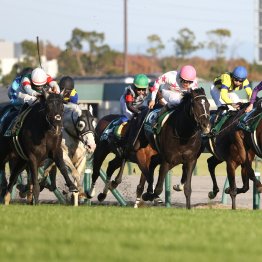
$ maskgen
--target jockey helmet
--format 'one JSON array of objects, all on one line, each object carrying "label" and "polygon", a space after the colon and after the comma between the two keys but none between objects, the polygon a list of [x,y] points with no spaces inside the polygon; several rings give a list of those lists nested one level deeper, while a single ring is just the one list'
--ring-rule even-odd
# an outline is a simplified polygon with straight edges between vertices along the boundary
[{"label": "jockey helmet", "polygon": [[135,75],[133,84],[134,84],[136,88],[143,89],[144,89],[148,88],[149,82],[148,77],[146,75],[142,74],[139,74]]},{"label": "jockey helmet", "polygon": [[61,78],[59,84],[60,89],[61,91],[66,90],[73,90],[74,88],[74,80],[69,76],[65,76]]},{"label": "jockey helmet", "polygon": [[180,78],[182,78],[184,80],[190,81],[194,81],[196,78],[196,71],[194,67],[190,65],[186,65],[182,67],[180,71]]},{"label": "jockey helmet", "polygon": [[42,86],[46,84],[47,82],[47,75],[43,69],[41,68],[37,68],[33,70],[31,76],[32,81],[35,86]]},{"label": "jockey helmet", "polygon": [[235,67],[232,73],[233,78],[238,79],[236,80],[244,81],[247,77],[247,71],[245,67],[241,66],[236,66],[238,67]]}]

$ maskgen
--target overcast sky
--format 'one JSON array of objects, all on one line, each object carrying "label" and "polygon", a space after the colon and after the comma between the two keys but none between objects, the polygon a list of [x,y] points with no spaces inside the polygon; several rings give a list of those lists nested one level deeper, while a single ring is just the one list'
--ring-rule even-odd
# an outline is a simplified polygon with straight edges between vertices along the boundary
[{"label": "overcast sky", "polygon": [[[172,37],[176,38],[178,31],[182,28],[186,27],[193,31],[196,37],[197,41],[208,41],[206,31],[222,28],[225,28],[231,31],[232,35],[229,42],[228,57],[243,57],[249,61],[253,61],[255,52],[255,31],[254,6],[255,0],[167,0],[128,0],[128,49],[130,53],[144,53],[149,46],[147,40],[147,36],[154,34],[159,35],[166,47],[162,54],[164,55],[173,54],[173,46],[170,40]],[[123,51],[124,28],[123,23],[123,12],[124,0],[43,0],[0,0],[0,39],[15,42],[20,42],[26,39],[35,41],[37,35],[41,40],[48,41],[63,48],[65,47],[65,42],[70,39],[72,30],[77,27],[85,31],[96,31],[105,34],[105,43],[109,44],[111,48]],[[209,59],[212,55],[211,51],[199,51],[197,54]]]}]

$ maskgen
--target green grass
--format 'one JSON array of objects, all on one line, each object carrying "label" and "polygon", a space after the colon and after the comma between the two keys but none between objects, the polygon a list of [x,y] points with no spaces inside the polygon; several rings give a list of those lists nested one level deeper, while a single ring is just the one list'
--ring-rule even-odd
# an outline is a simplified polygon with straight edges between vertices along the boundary
[{"label": "green grass", "polygon": [[0,205],[0,254],[1,262],[10,261],[14,262],[49,261],[133,261],[213,261],[261,261],[261,245],[260,240],[262,233],[261,221],[262,217],[261,211],[238,210],[196,209],[188,210],[182,209],[150,208],[138,209],[102,206],[94,207],[83,206],[76,208],[72,207],[44,205],[34,207],[22,205],[11,205],[7,207]]}]

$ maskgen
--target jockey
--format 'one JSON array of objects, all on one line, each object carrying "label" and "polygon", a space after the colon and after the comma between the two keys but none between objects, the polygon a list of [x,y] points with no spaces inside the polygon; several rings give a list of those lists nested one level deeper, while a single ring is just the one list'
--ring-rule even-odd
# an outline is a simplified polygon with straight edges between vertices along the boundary
[{"label": "jockey", "polygon": [[142,110],[148,107],[148,98],[149,92],[148,88],[149,82],[147,75],[142,74],[135,75],[133,83],[125,88],[124,94],[120,97],[120,102],[123,114],[120,121],[125,122],[130,121],[129,128],[129,133],[126,142],[125,147],[125,151],[132,149],[136,137],[140,128],[141,122],[141,117],[139,117]]},{"label": "jockey", "polygon": [[49,90],[47,91],[59,94],[60,93],[60,89],[56,81],[55,81],[48,75],[45,72],[42,68],[36,68],[31,72],[33,73],[24,76],[18,89],[17,90],[17,101],[19,105],[24,104],[26,103],[30,105],[37,99],[37,97],[41,95],[42,88],[46,85],[49,86]]},{"label": "jockey", "polygon": [[234,109],[239,109],[239,104],[240,100],[238,96],[235,91],[240,90],[244,88],[247,94],[249,99],[250,99],[252,92],[252,88],[251,90],[250,84],[247,78],[247,71],[245,67],[241,66],[237,66],[232,72],[227,72],[222,74],[214,79],[214,82],[211,88],[210,92],[213,99],[218,108],[217,113],[215,120],[215,124],[217,122],[220,115],[224,110],[225,108],[222,103],[230,104]]},{"label": "jockey", "polygon": [[196,78],[196,71],[194,67],[190,65],[185,65],[178,71],[170,71],[160,76],[155,82],[153,86],[150,90],[152,93],[152,99],[149,103],[149,108],[152,109],[155,104],[155,100],[157,95],[158,89],[162,95],[162,98],[160,98],[159,102],[164,105],[157,115],[155,119],[155,124],[153,124],[154,127],[160,115],[161,115],[180,103],[184,92],[190,91],[188,90],[198,88],[198,84]]},{"label": "jockey", "polygon": [[63,95],[63,99],[65,108],[71,108],[76,110],[77,111],[81,112],[81,110],[78,104],[78,95],[76,90],[74,87],[74,79],[69,76],[65,76],[61,78],[59,82],[59,86],[61,90],[61,94]]},{"label": "jockey", "polygon": [[23,69],[20,74],[18,74],[12,83],[8,88],[8,96],[10,100],[11,104],[15,106],[17,102],[17,90],[19,87],[22,80],[24,76],[32,73],[33,69],[34,68],[28,67],[27,67]]},{"label": "jockey", "polygon": [[246,108],[245,112],[250,112],[253,108],[253,106],[256,100],[258,92],[262,90],[262,82],[260,82],[253,90],[250,101],[250,105]]}]

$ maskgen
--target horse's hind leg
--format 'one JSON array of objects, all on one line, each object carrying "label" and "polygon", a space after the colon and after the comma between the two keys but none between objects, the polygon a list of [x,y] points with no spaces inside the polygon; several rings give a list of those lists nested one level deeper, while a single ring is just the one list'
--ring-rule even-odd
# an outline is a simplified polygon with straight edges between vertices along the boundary
[{"label": "horse's hind leg", "polygon": [[227,161],[227,174],[229,182],[229,188],[225,190],[225,192],[230,194],[232,201],[232,209],[236,209],[236,201],[237,189],[235,179],[235,169],[236,169],[238,165],[233,161]]},{"label": "horse's hind leg", "polygon": [[138,206],[141,201],[141,197],[144,190],[145,180],[146,182],[145,175],[144,177],[143,173],[141,173],[140,180],[136,190],[136,201],[134,207],[134,208],[138,208]]},{"label": "horse's hind leg", "polygon": [[215,173],[215,169],[217,165],[223,162],[224,161],[218,160],[215,156],[211,156],[211,157],[207,159],[208,167],[209,172],[213,183],[213,191],[211,191],[209,192],[208,196],[210,199],[214,199],[219,191],[219,187],[218,187],[216,178]]},{"label": "horse's hind leg", "polygon": [[[122,181],[122,177],[126,161],[125,159],[115,158],[116,159],[117,159],[116,163],[113,164],[111,160],[108,167],[109,170],[109,168],[110,166],[110,175],[111,173],[110,177],[111,177],[114,171],[119,167],[120,167],[120,169],[117,176],[116,176],[115,180],[111,182],[111,187],[115,189]],[[109,171],[106,171],[108,172],[109,172]],[[109,178],[109,175],[108,176]]]}]

